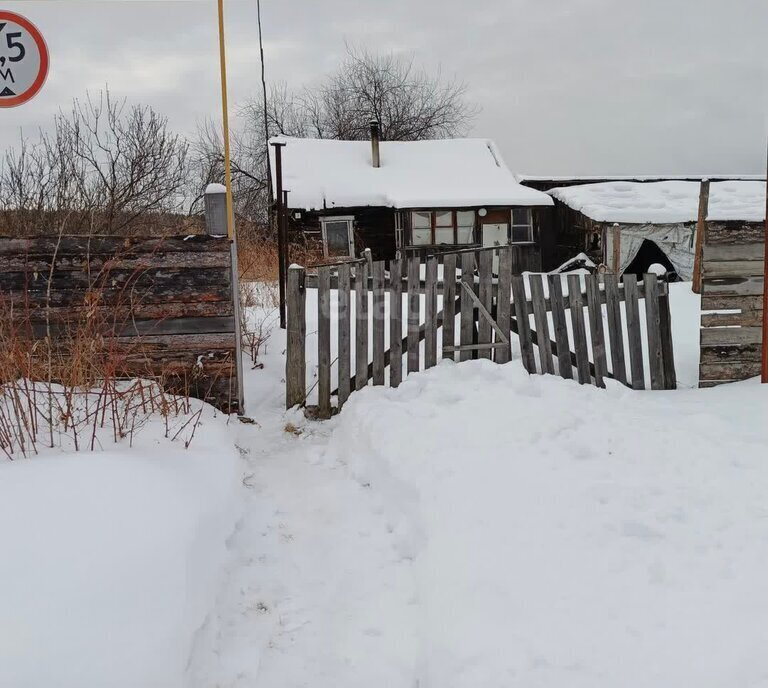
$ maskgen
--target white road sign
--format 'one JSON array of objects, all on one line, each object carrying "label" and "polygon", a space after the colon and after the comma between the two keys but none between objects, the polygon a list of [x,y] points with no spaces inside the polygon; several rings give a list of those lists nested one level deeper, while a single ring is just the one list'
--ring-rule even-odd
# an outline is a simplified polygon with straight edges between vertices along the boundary
[{"label": "white road sign", "polygon": [[33,98],[41,89],[48,74],[49,56],[46,44],[39,30],[27,19],[11,11],[0,10],[0,108],[18,106]]}]

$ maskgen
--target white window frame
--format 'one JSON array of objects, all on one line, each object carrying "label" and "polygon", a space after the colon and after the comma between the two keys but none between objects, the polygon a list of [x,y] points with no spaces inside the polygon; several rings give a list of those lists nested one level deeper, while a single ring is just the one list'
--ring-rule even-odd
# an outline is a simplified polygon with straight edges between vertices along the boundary
[{"label": "white window frame", "polygon": [[[510,225],[509,236],[510,244],[514,245],[529,244],[535,244],[533,226],[533,210],[529,207],[518,207],[516,208],[510,209]],[[514,228],[528,227],[528,239],[523,241],[514,241]],[[514,210],[521,211],[527,211],[528,219],[528,223],[524,225],[519,223],[514,222]]]},{"label": "white window frame", "polygon": [[321,222],[322,236],[324,256],[327,258],[331,257],[329,253],[326,228],[326,223],[341,222],[347,222],[348,232],[348,251],[347,255],[354,258],[354,224],[355,216],[346,215],[344,216],[327,216],[321,218]]}]

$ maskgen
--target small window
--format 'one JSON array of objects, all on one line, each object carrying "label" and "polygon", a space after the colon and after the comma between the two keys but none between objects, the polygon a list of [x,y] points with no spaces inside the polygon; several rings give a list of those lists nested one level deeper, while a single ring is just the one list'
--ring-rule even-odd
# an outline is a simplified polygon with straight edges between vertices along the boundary
[{"label": "small window", "polygon": [[412,224],[413,228],[424,228],[431,229],[432,225],[431,218],[431,213],[427,211],[428,212],[416,212],[412,213]]},{"label": "small window", "polygon": [[532,214],[530,209],[526,208],[513,208],[511,214],[512,218],[511,235],[511,243],[529,243],[533,242],[533,233]]},{"label": "small window", "polygon": [[473,244],[475,223],[475,210],[458,211],[450,210],[442,210],[438,211],[411,211],[411,244],[416,245],[442,245]]},{"label": "small window", "polygon": [[353,230],[354,218],[350,216],[343,217],[330,217],[322,219],[322,232],[324,253],[326,257],[354,257],[354,247]]}]

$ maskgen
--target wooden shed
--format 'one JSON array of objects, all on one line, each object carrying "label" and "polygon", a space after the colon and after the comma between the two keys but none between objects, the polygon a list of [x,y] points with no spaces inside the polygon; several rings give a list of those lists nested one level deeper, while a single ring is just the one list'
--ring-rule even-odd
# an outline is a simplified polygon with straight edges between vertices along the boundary
[{"label": "wooden shed", "polygon": [[411,248],[429,251],[473,245],[491,246],[514,244],[524,248],[526,269],[541,270],[542,258],[554,245],[554,236],[545,231],[551,225],[543,218],[555,205],[547,194],[520,185],[506,166],[493,142],[486,139],[457,139],[414,141],[378,141],[378,126],[372,122],[371,141],[343,141],[279,137],[272,140],[272,155],[275,162],[275,148],[280,147],[282,176],[281,185],[287,192],[288,233],[302,233],[321,242],[326,257],[356,257],[367,247],[378,261],[393,259],[398,250]]},{"label": "wooden shed", "polygon": [[[658,181],[609,181],[552,188],[548,192],[556,201],[555,217],[557,251],[562,260],[579,253],[586,253],[596,264],[602,264],[615,273],[644,274],[653,263],[660,263],[681,280],[691,280],[693,272],[696,221],[699,209],[700,182],[683,180]],[[757,222],[765,202],[765,183],[757,178],[710,182],[708,219],[719,222]]]}]

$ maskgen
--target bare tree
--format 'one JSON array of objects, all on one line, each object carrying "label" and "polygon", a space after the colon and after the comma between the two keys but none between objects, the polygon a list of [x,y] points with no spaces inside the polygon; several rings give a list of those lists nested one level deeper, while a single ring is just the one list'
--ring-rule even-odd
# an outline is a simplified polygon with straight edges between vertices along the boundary
[{"label": "bare tree", "polygon": [[[463,135],[478,111],[466,98],[466,88],[463,83],[443,79],[440,73],[433,75],[415,66],[413,57],[392,54],[378,55],[363,49],[348,46],[346,57],[338,69],[319,84],[293,89],[282,83],[272,85],[266,100],[253,98],[238,110],[239,123],[233,136],[232,157],[233,186],[236,214],[242,220],[266,226],[269,206],[269,170],[266,140],[275,135],[353,140],[366,139],[369,135],[371,118],[380,121],[383,140],[415,140]],[[200,127],[194,149],[198,174],[198,203],[205,184],[223,179],[223,149],[219,127],[209,121]]]},{"label": "bare tree", "polygon": [[382,138],[386,140],[415,140],[450,137],[464,134],[477,113],[477,109],[466,100],[466,85],[460,82],[444,80],[439,72],[434,76],[415,66],[413,57],[392,54],[378,55],[361,48],[348,47],[346,58],[338,70],[318,87],[306,89],[302,98],[306,113],[306,119],[312,122],[318,137],[356,140],[368,137],[370,119],[375,119],[380,123]]},{"label": "bare tree", "polygon": [[22,138],[19,148],[6,151],[0,171],[0,207],[15,233],[35,233],[64,230],[97,233],[124,233],[138,230],[156,221],[158,213],[178,213],[184,206],[186,199],[188,143],[170,131],[166,119],[147,106],[127,105],[125,100],[115,101],[107,89],[96,96],[86,95],[85,100],[76,100],[68,113],[60,112],[54,119],[52,134],[40,132],[36,143]]}]

